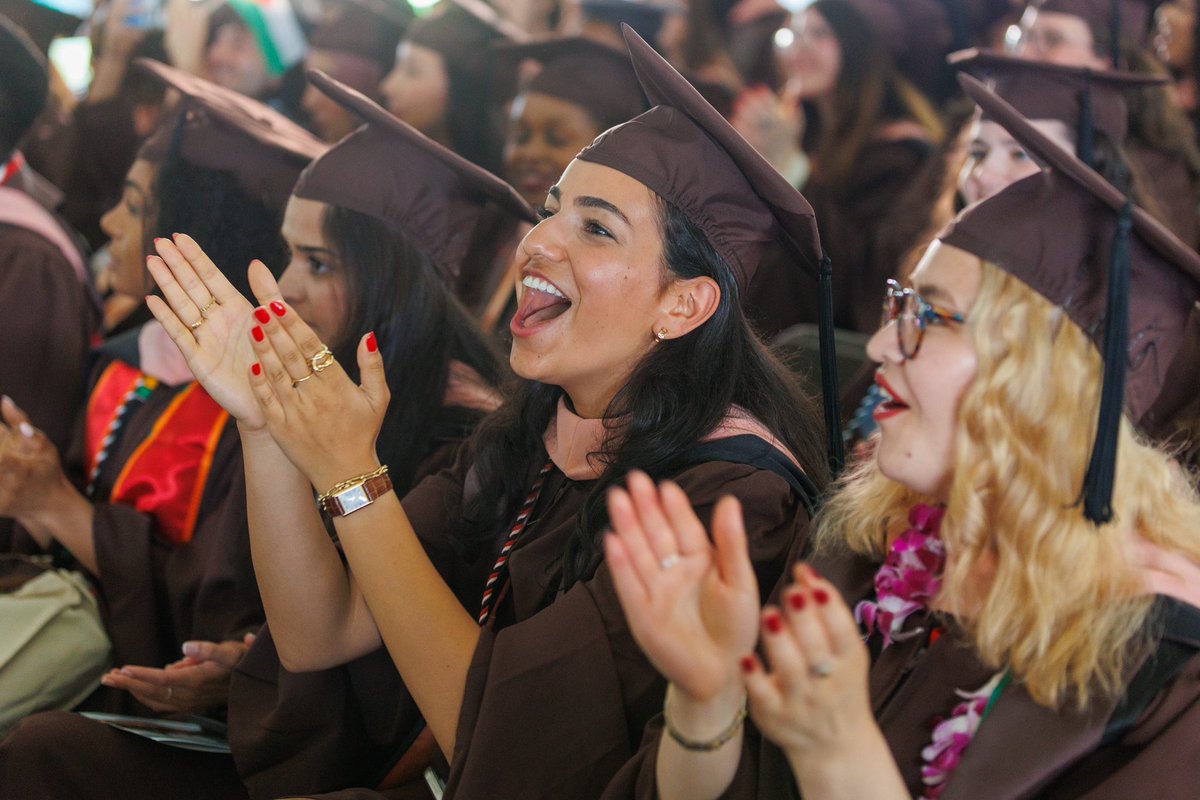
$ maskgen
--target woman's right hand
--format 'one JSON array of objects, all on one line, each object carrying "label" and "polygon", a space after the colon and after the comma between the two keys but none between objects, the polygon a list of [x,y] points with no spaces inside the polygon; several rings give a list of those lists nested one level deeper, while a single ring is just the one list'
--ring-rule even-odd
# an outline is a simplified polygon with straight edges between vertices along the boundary
[{"label": "woman's right hand", "polygon": [[709,539],[684,490],[672,482],[664,482],[658,489],[645,473],[630,472],[627,491],[617,488],[609,490],[608,505],[613,532],[605,537],[606,558],[633,636],[654,665],[690,702],[703,703],[734,690],[740,696],[740,660],[755,647],[760,601],[756,578],[749,559],[741,507],[735,497],[722,498],[713,513],[713,543]]},{"label": "woman's right hand", "polygon": [[[147,258],[148,269],[163,293],[163,298],[148,296],[146,304],[179,348],[194,376],[214,399],[237,420],[243,431],[265,429],[266,420],[247,379],[250,365],[257,361],[247,334],[254,321],[256,310],[233,286],[193,239],[185,234],[177,234],[175,240],[157,239],[155,245],[158,255]],[[256,271],[270,272],[260,261],[254,261],[249,269],[253,281]],[[196,328],[191,327],[203,318]]]}]

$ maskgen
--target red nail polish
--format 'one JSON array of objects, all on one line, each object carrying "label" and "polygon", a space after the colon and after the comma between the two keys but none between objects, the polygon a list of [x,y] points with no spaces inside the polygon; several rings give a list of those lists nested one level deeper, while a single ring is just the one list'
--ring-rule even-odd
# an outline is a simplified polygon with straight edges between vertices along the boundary
[{"label": "red nail polish", "polygon": [[258,376],[262,374],[262,369],[261,364],[256,362],[252,365],[251,369],[253,376]]},{"label": "red nail polish", "polygon": [[153,241],[157,244],[159,242],[164,241],[163,237],[155,237]]},{"label": "red nail polish", "polygon": [[824,605],[828,603],[830,599],[829,594],[823,589],[817,588],[813,593],[814,598],[819,605]]},{"label": "red nail polish", "polygon": [[375,333],[372,332],[368,334],[366,341],[366,346],[369,352],[374,353],[378,351],[378,345]]},{"label": "red nail polish", "polygon": [[265,335],[261,327],[256,325],[252,330],[252,334],[256,342],[263,342]]},{"label": "red nail polish", "polygon": [[258,322],[262,324],[267,324],[270,320],[270,316],[266,309],[259,307],[254,310],[254,315]]},{"label": "red nail polish", "polygon": [[284,305],[277,301],[270,302],[270,307],[276,316],[282,317],[286,314],[286,309]]},{"label": "red nail polish", "polygon": [[790,607],[797,611],[801,611],[805,608],[806,602],[806,598],[802,593],[796,592],[797,593],[790,594],[787,599]]},{"label": "red nail polish", "polygon": [[172,232],[171,237],[173,240],[178,238],[181,235],[178,233],[173,233]]},{"label": "red nail polish", "polygon": [[740,660],[740,666],[744,673],[752,673],[756,667],[756,659],[751,655],[745,655]]},{"label": "red nail polish", "polygon": [[781,617],[778,613],[770,613],[764,620],[766,628],[770,633],[777,634],[783,631],[783,621]]}]

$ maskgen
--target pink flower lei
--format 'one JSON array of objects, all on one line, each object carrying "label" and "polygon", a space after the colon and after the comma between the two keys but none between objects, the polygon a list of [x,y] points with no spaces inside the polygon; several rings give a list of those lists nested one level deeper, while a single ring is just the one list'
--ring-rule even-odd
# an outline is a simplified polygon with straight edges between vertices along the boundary
[{"label": "pink flower lei", "polygon": [[[876,601],[864,600],[855,606],[855,617],[868,635],[878,631],[883,637],[883,646],[922,634],[924,629],[902,633],[906,620],[914,613],[926,610],[940,589],[945,560],[945,549],[940,537],[940,526],[945,512],[944,508],[918,504],[909,511],[910,527],[894,541],[883,565],[875,576]],[[976,691],[956,691],[962,701],[955,706],[948,718],[937,720],[933,730],[931,743],[922,750],[922,783],[928,788],[919,800],[937,800],[943,792],[947,781],[976,733],[994,695],[1003,688],[1005,672],[999,672]]]},{"label": "pink flower lei", "polygon": [[855,606],[855,617],[868,636],[877,631],[882,634],[884,647],[921,632],[900,633],[911,614],[927,609],[930,602],[940,589],[942,572],[945,564],[945,549],[940,537],[940,525],[945,513],[945,508],[919,504],[911,509],[909,515],[910,527],[894,541],[883,565],[875,576],[876,601],[864,600]]}]

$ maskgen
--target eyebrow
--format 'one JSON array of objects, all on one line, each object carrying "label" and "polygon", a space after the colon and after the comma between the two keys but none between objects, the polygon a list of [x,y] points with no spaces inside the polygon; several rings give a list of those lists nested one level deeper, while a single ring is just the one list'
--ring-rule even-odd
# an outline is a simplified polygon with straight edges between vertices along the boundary
[{"label": "eyebrow", "polygon": [[609,202],[601,198],[590,196],[581,196],[575,199],[575,204],[580,207],[595,208],[603,210],[611,213],[622,221],[627,227],[632,227],[631,223],[624,213],[616,206]]},{"label": "eyebrow", "polygon": [[312,246],[296,243],[294,249],[305,253],[306,254],[324,254],[330,256],[335,256],[335,253],[331,249],[322,247]]},{"label": "eyebrow", "polygon": [[145,203],[147,198],[146,192],[140,185],[133,181],[127,179],[124,183],[124,187],[137,193],[140,197],[142,202]]}]

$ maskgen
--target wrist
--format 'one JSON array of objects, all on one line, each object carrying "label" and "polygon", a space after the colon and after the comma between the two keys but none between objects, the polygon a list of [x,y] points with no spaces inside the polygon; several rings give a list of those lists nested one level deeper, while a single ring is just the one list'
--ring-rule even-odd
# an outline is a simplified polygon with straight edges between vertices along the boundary
[{"label": "wrist", "polygon": [[[835,787],[842,786],[865,764],[881,765],[892,762],[891,751],[877,724],[871,719],[846,729],[839,736],[820,746],[794,747],[784,748],[785,754],[794,774],[809,787],[828,787],[831,791]],[[817,796],[827,793],[820,791],[813,794]]]},{"label": "wrist", "polygon": [[17,521],[31,533],[41,543],[45,540],[43,547],[48,546],[50,538],[57,539],[67,520],[77,515],[81,507],[85,506],[90,509],[91,504],[69,481],[60,471],[56,479],[37,491],[35,502],[16,516]]},{"label": "wrist", "polygon": [[368,456],[340,458],[335,462],[320,465],[319,469],[309,476],[313,486],[319,494],[324,495],[336,490],[338,486],[378,471],[382,464],[374,453]]},{"label": "wrist", "polygon": [[739,682],[729,682],[711,697],[701,698],[690,695],[673,683],[669,685],[664,702],[664,715],[667,727],[678,736],[691,742],[709,742],[719,738],[733,727],[740,728],[746,703],[746,694]]}]

